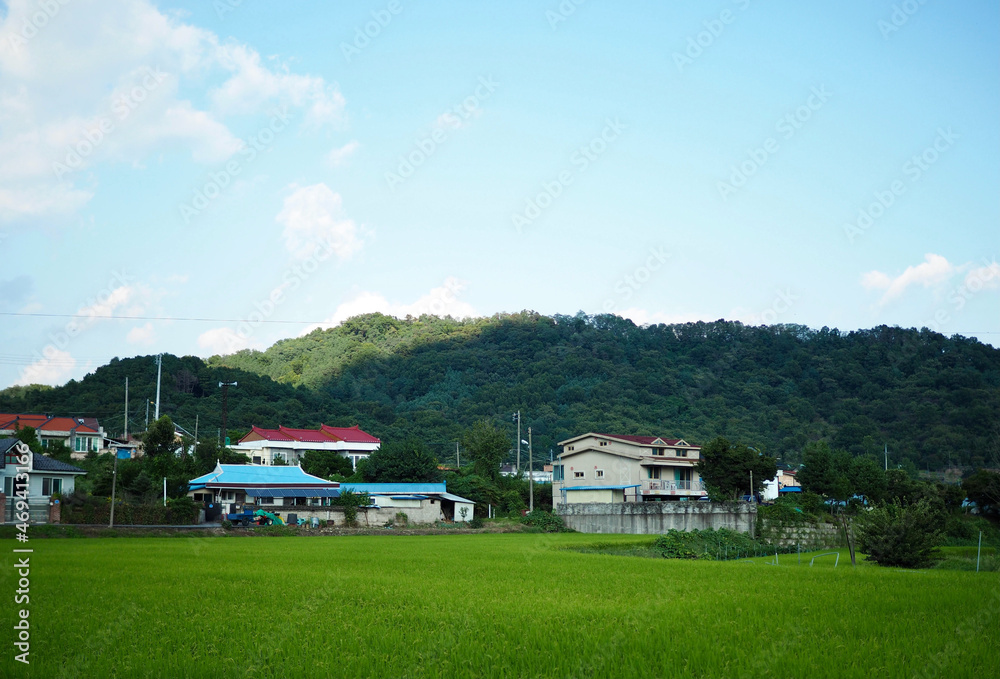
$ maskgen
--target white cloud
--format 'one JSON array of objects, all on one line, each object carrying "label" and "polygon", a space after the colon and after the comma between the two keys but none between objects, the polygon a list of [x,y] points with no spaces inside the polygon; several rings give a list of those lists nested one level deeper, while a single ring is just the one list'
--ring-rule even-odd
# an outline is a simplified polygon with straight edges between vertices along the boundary
[{"label": "white cloud", "polygon": [[336,326],[353,316],[378,312],[399,318],[409,316],[418,317],[425,314],[442,317],[449,316],[456,318],[470,318],[478,315],[475,309],[469,304],[458,299],[458,295],[466,288],[465,283],[454,277],[448,277],[442,286],[434,288],[411,303],[391,302],[379,293],[368,291],[360,292],[351,299],[338,305],[334,313],[321,324],[309,327],[300,334],[307,334],[318,328],[324,329]]},{"label": "white cloud", "polygon": [[77,365],[77,361],[66,351],[59,350],[51,345],[45,348],[44,356],[30,365],[22,369],[19,378],[15,381],[14,385],[44,384],[56,386],[64,383],[73,373]]},{"label": "white cloud", "polygon": [[900,297],[910,286],[918,284],[926,288],[938,285],[946,281],[953,276],[957,269],[942,256],[928,252],[925,256],[925,261],[917,265],[907,267],[903,273],[894,278],[883,272],[877,271],[868,272],[862,275],[861,283],[865,288],[870,290],[875,289],[886,290],[878,302],[882,306]]},{"label": "white cloud", "polygon": [[984,266],[975,268],[969,271],[965,277],[964,282],[966,288],[971,291],[975,292],[979,290],[996,289],[1000,289],[1000,263],[994,261]]},{"label": "white cloud", "polygon": [[228,44],[220,47],[218,51],[219,64],[234,74],[210,95],[217,110],[224,114],[255,112],[269,102],[284,103],[306,110],[306,124],[313,127],[343,122],[345,103],[343,96],[335,87],[326,85],[322,77],[296,75],[288,72],[287,66],[280,66],[280,73],[263,66],[258,52],[241,45]]},{"label": "white cloud", "polygon": [[127,334],[126,341],[131,344],[148,345],[152,344],[155,338],[155,333],[151,322],[148,322],[141,326],[134,326]]},{"label": "white cloud", "polygon": [[250,338],[242,335],[231,328],[222,327],[209,330],[199,335],[197,340],[199,347],[207,351],[209,355],[228,354],[251,347]]},{"label": "white cloud", "polygon": [[359,236],[355,222],[347,217],[343,208],[341,196],[332,191],[324,182],[310,186],[298,188],[285,199],[283,209],[275,219],[284,226],[283,233],[286,247],[295,257],[303,259],[315,255],[319,256],[333,254],[340,260],[347,260],[362,248],[363,242]]},{"label": "white cloud", "polygon": [[[221,42],[213,32],[182,22],[177,15],[161,13],[149,0],[53,0],[47,20],[35,30],[35,17],[45,14],[36,0],[11,0],[0,23],[0,185],[0,221],[35,220],[74,213],[87,203],[98,188],[86,170],[112,161],[138,165],[160,151],[187,153],[197,163],[217,164],[228,158],[242,146],[223,120],[230,114],[268,114],[272,109],[285,106],[304,110],[307,127],[343,122],[345,102],[337,88],[316,76],[293,74],[284,64],[266,65],[250,46]],[[197,102],[207,98],[206,108]]]},{"label": "white cloud", "polygon": [[360,146],[359,141],[353,140],[341,147],[332,149],[326,156],[326,160],[329,165],[333,167],[339,167],[343,166]]}]

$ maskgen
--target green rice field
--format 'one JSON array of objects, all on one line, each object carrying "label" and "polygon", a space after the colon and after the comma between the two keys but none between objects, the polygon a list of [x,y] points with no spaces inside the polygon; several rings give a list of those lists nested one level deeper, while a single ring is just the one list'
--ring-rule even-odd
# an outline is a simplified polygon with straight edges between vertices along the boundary
[{"label": "green rice field", "polygon": [[[862,563],[853,569],[845,552],[834,569],[832,556],[819,559],[813,568],[795,555],[727,562],[669,560],[577,551],[571,548],[596,543],[636,544],[636,537],[571,534],[469,534],[463,535],[248,538],[127,538],[31,540],[30,604],[12,604],[18,584],[12,551],[19,543],[2,540],[5,651],[0,666],[2,677],[252,677],[984,677],[1000,677],[1000,577],[996,572],[890,570]],[[14,661],[16,609],[30,609],[30,666]]]}]

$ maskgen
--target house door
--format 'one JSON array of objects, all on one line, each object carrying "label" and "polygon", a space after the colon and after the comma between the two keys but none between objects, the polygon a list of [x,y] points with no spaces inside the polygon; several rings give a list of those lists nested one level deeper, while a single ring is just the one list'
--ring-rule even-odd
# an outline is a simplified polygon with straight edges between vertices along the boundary
[{"label": "house door", "polygon": [[675,469],[675,481],[679,489],[689,490],[691,487],[691,469]]}]

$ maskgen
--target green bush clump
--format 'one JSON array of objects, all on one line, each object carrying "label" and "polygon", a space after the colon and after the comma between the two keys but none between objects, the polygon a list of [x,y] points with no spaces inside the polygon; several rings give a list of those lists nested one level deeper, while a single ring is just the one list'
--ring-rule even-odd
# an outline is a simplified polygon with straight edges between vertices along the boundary
[{"label": "green bush clump", "polygon": [[672,530],[656,539],[654,546],[664,558],[700,559],[723,560],[773,555],[777,552],[786,553],[795,549],[794,547],[778,547],[766,541],[756,540],[748,534],[723,528],[716,530],[711,529],[687,531]]},{"label": "green bush clump", "polygon": [[920,568],[930,565],[939,554],[937,548],[942,540],[942,532],[937,528],[940,524],[940,515],[925,499],[913,504],[905,505],[898,503],[881,505],[860,516],[856,526],[861,551],[868,554],[868,559],[882,566],[891,566],[907,568]]},{"label": "green bush clump", "polygon": [[536,509],[521,518],[521,523],[528,526],[540,529],[543,532],[573,532],[568,528],[560,517],[545,511]]}]

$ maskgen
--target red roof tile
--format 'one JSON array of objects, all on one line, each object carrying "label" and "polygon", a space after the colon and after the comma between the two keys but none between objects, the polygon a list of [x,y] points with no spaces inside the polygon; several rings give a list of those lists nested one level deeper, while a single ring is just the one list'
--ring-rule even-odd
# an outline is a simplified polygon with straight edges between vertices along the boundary
[{"label": "red roof tile", "polygon": [[645,445],[650,445],[658,439],[666,445],[675,445],[681,441],[681,439],[673,439],[661,437],[649,436],[621,435],[596,434],[599,436],[617,439]]},{"label": "red roof tile", "polygon": [[341,427],[333,427],[325,424],[321,426],[321,430],[339,439],[347,442],[360,443],[381,443],[379,439],[361,430],[358,425],[349,428]]},{"label": "red roof tile", "polygon": [[380,443],[379,439],[370,435],[363,431],[357,426],[346,428],[331,427],[326,425],[322,425],[318,430],[293,428],[281,426],[277,429],[265,429],[254,426],[244,439],[253,434],[270,441],[296,441],[310,443],[317,443],[342,441],[352,443]]}]

